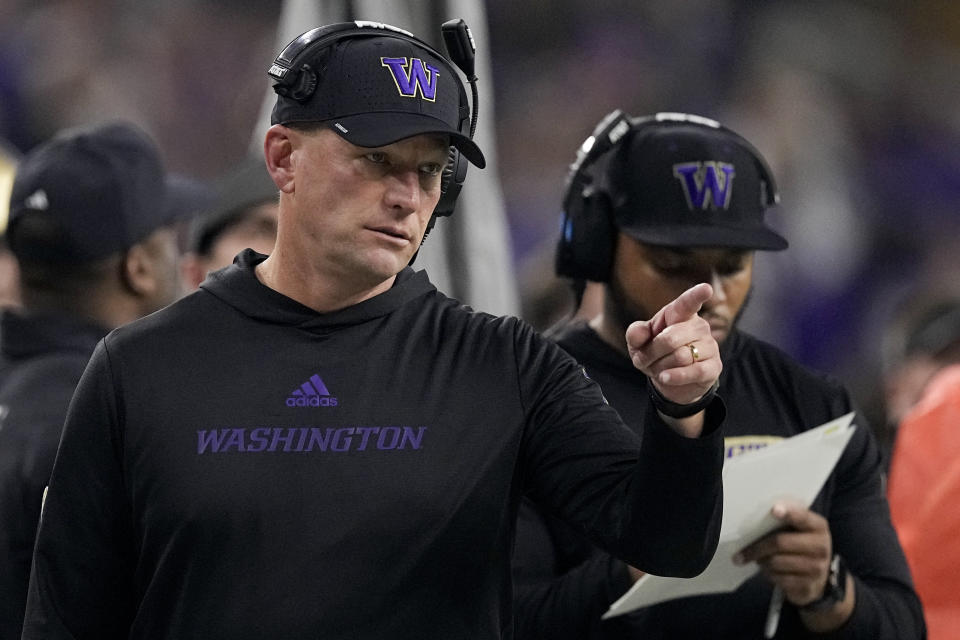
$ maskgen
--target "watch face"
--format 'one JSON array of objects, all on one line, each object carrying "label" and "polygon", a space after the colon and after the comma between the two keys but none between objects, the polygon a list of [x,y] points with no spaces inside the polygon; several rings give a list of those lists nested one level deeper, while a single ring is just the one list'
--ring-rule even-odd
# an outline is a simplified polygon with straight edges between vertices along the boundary
[{"label": "watch face", "polygon": [[823,594],[820,598],[802,606],[802,610],[814,612],[830,609],[845,598],[846,576],[846,568],[839,554],[834,554],[830,566],[830,570]]},{"label": "watch face", "polygon": [[840,588],[839,581],[839,572],[840,556],[835,553],[830,566],[830,573],[828,577],[828,582],[832,588],[836,589]]}]

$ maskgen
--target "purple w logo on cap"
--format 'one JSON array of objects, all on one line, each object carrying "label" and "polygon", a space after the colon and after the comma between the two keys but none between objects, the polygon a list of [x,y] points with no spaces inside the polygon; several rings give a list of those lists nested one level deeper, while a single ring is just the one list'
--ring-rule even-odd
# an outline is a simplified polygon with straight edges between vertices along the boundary
[{"label": "purple w logo on cap", "polygon": [[416,97],[418,91],[423,99],[433,102],[436,98],[437,86],[437,79],[440,71],[435,67],[424,63],[422,59],[401,57],[394,58],[388,57],[381,57],[382,66],[389,68],[400,94],[406,97]]},{"label": "purple w logo on cap", "polygon": [[674,164],[673,169],[673,175],[680,180],[689,210],[704,210],[710,207],[728,209],[732,195],[732,185],[735,172],[733,165],[726,163],[710,161],[704,162],[693,162]]}]

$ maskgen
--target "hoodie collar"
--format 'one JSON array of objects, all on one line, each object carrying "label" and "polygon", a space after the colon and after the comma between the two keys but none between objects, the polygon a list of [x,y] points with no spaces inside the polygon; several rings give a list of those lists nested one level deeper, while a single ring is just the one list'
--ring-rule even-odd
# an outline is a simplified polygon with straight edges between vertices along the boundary
[{"label": "hoodie collar", "polygon": [[390,313],[414,298],[436,291],[424,271],[415,272],[412,268],[406,267],[398,274],[393,286],[383,293],[346,308],[326,313],[320,313],[284,295],[260,282],[255,273],[255,267],[268,257],[247,248],[238,255],[233,264],[210,274],[199,287],[251,318],[278,324],[294,325],[304,329],[328,329],[340,326],[355,325]]}]

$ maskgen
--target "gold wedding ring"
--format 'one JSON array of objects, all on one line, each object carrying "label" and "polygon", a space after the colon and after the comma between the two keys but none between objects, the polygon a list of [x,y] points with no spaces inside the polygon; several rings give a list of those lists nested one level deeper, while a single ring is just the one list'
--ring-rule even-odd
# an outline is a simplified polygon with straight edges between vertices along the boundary
[{"label": "gold wedding ring", "polygon": [[693,361],[696,362],[700,359],[700,354],[698,349],[696,345],[692,343],[686,345],[689,347]]}]

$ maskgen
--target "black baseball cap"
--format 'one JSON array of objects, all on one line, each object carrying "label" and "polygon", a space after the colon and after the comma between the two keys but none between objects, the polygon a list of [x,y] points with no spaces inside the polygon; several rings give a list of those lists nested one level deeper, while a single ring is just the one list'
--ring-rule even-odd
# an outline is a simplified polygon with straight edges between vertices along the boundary
[{"label": "black baseball cap", "polygon": [[[380,24],[378,28],[356,26],[356,31],[334,40],[330,46],[310,46],[311,42],[323,38],[330,29],[353,23],[318,28],[305,33],[287,46],[270,69],[270,75],[279,81],[273,86],[278,95],[271,117],[271,124],[287,124],[299,122],[323,122],[352,144],[363,147],[383,146],[419,134],[447,134],[450,138],[450,143],[478,168],[485,168],[485,159],[480,149],[468,135],[469,108],[463,86],[453,66],[431,48],[419,44],[411,34],[395,27]],[[306,88],[307,96],[295,97],[285,87],[295,81]],[[300,78],[301,74],[309,74],[309,79]]]},{"label": "black baseball cap", "polygon": [[658,114],[636,121],[631,136],[610,158],[607,173],[607,185],[616,224],[623,232],[645,243],[673,247],[724,247],[766,250],[783,250],[789,242],[764,223],[765,210],[776,202],[776,188],[766,163],[755,149],[739,135],[709,119],[681,114]]},{"label": "black baseball cap", "polygon": [[[190,215],[192,196],[198,193],[196,183],[190,179],[166,175],[157,146],[143,130],[128,122],[111,122],[100,125],[67,129],[30,151],[19,163],[11,192],[9,222],[7,234],[11,249],[20,259],[54,263],[76,264],[95,261],[128,248],[158,229]],[[43,244],[17,236],[18,226],[31,215],[44,219],[55,230]]]}]

